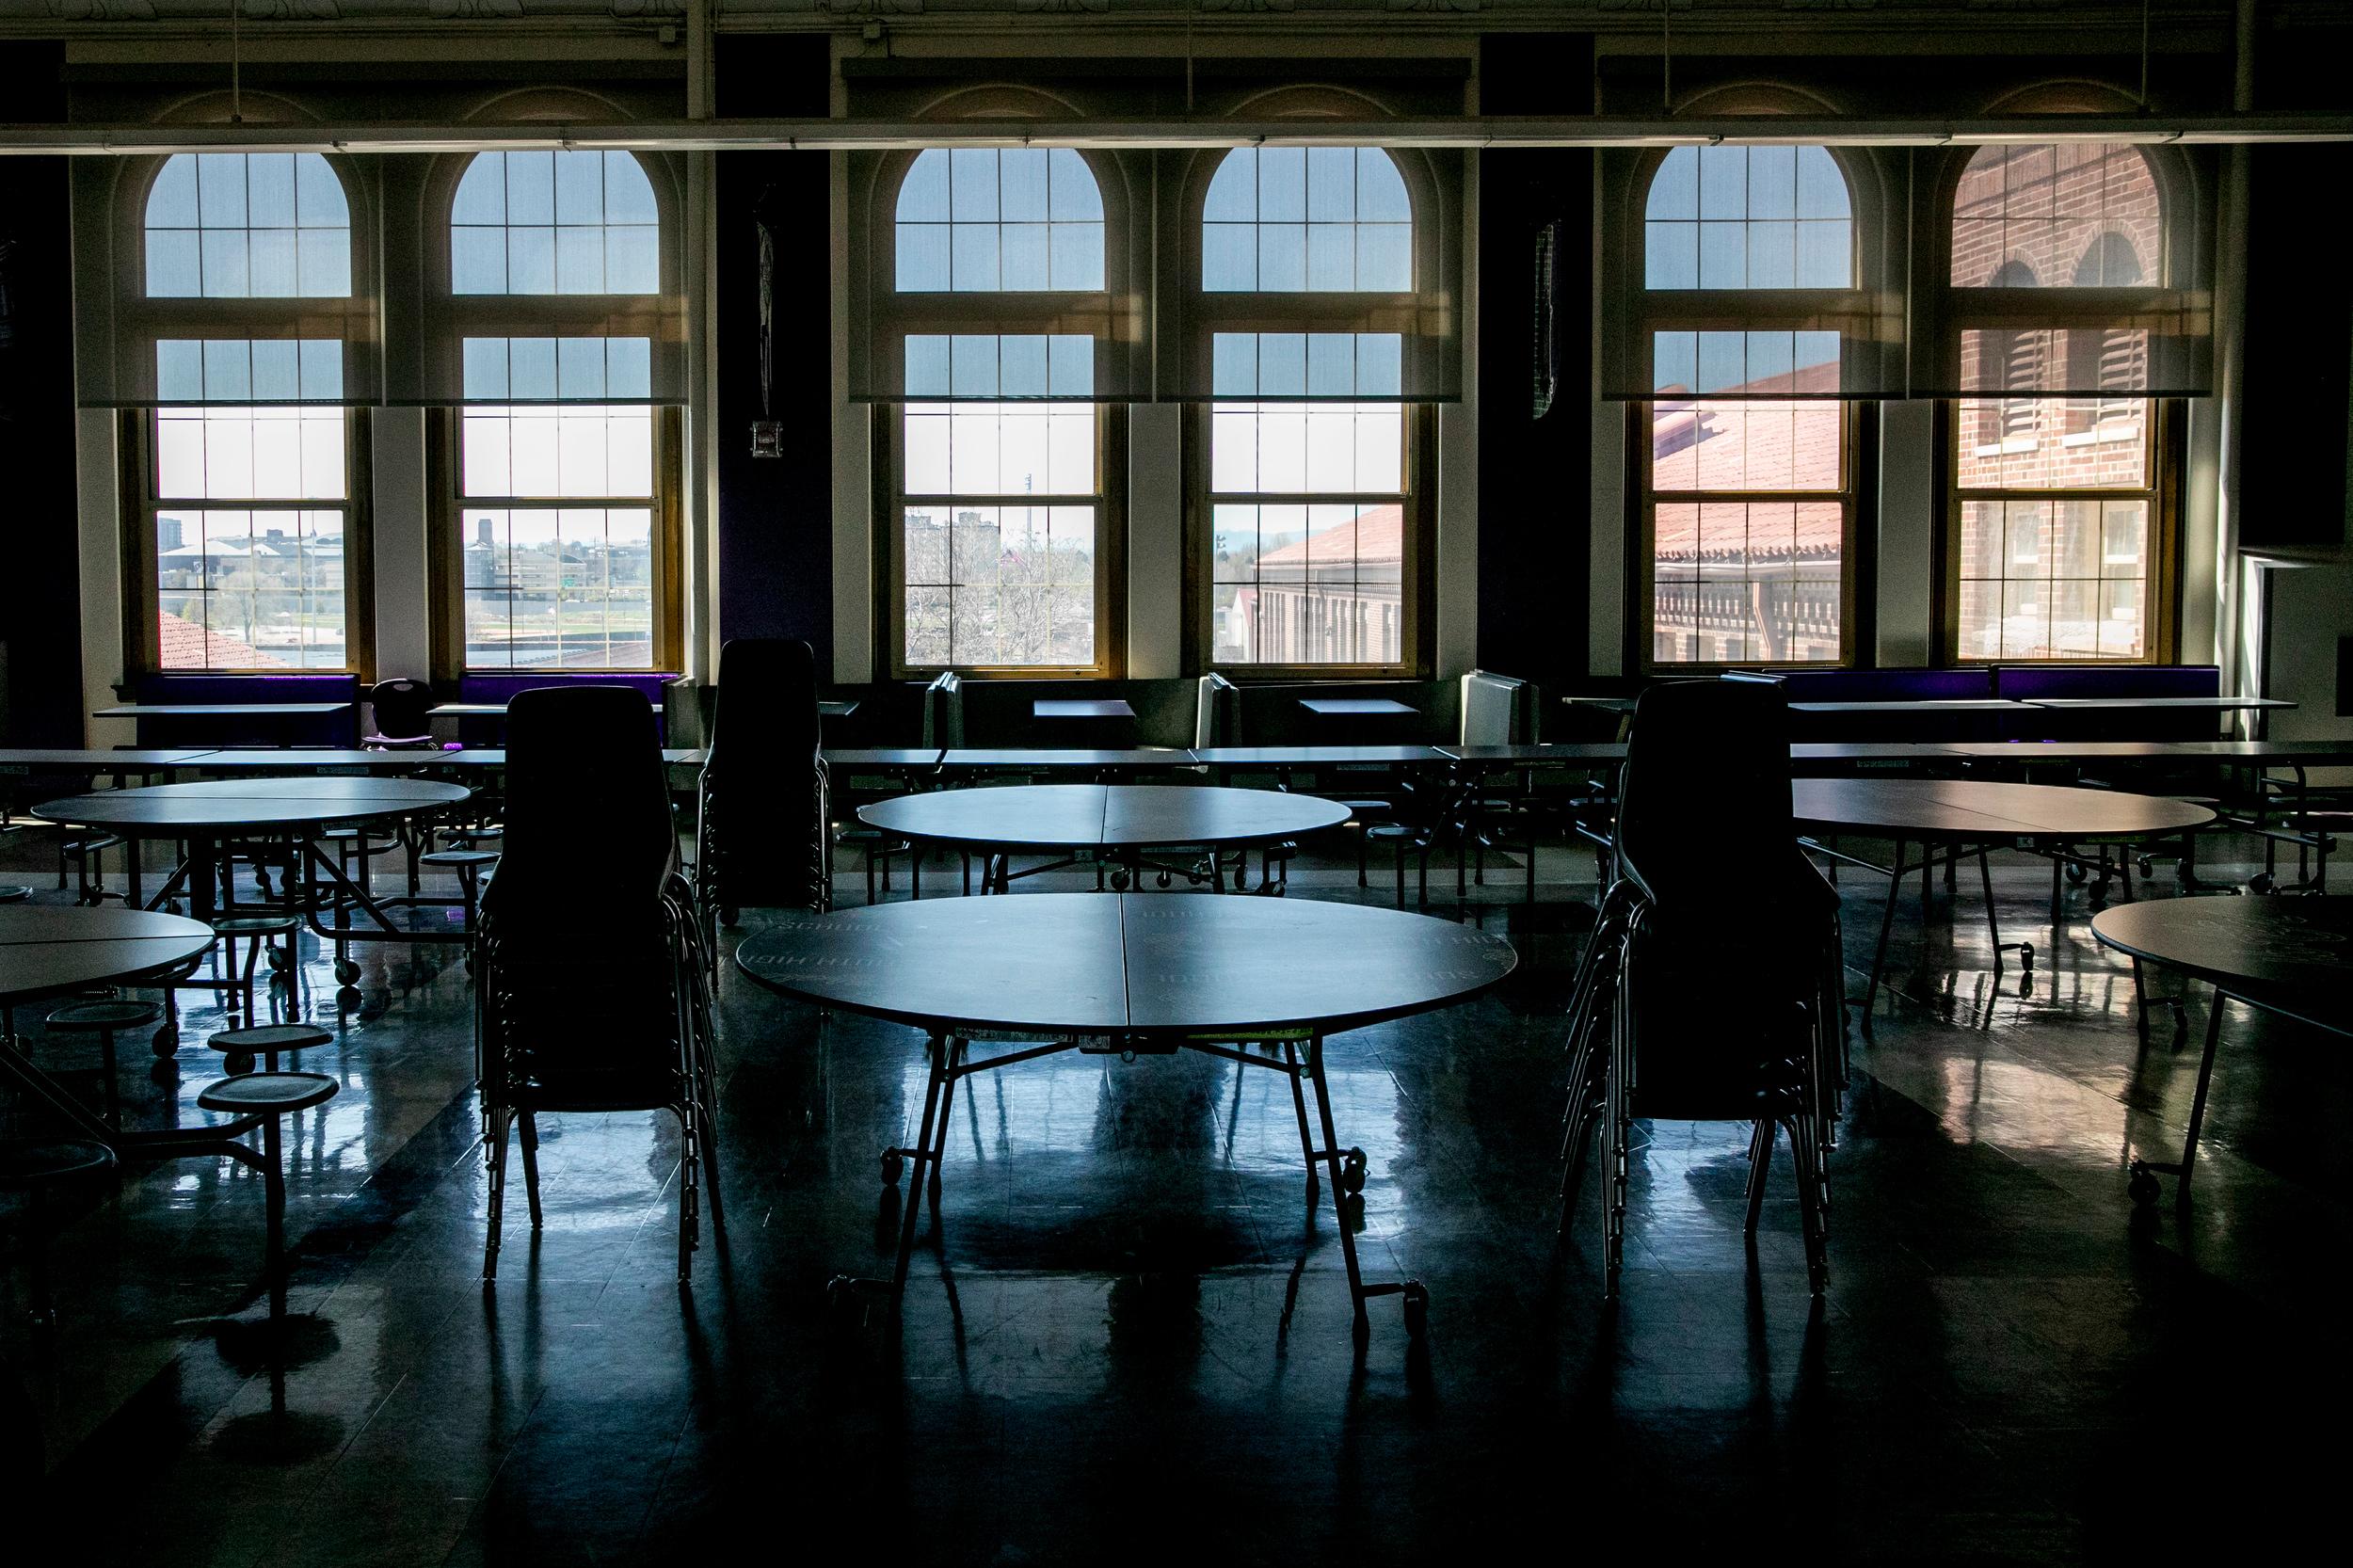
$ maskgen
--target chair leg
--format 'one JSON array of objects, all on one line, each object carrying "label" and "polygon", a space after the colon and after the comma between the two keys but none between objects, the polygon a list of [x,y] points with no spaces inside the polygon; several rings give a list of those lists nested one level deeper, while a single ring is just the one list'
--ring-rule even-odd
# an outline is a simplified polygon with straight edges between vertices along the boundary
[{"label": "chair leg", "polygon": [[1776,1132],[1775,1123],[1770,1117],[1761,1117],[1754,1123],[1749,1152],[1750,1166],[1747,1182],[1744,1235],[1753,1237],[1761,1214]]},{"label": "chair leg", "polygon": [[541,1230],[543,1222],[536,1159],[537,1138],[535,1113],[525,1111],[519,1113],[521,1159],[531,1228],[536,1233]]},{"label": "chair leg", "polygon": [[1819,1296],[1827,1285],[1827,1258],[1826,1184],[1809,1119],[1801,1115],[1788,1118],[1787,1125],[1798,1178],[1801,1213],[1811,1293]]},{"label": "chair leg", "polygon": [[512,1112],[503,1108],[493,1108],[487,1113],[485,1144],[488,1196],[488,1227],[482,1278],[486,1286],[495,1282],[503,1223],[507,1144],[513,1118]]}]

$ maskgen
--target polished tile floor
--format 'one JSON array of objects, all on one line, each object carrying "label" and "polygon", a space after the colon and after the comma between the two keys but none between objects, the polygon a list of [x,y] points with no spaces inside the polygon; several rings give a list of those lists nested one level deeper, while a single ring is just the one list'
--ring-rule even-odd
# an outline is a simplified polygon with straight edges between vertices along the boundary
[{"label": "polished tile floor", "polygon": [[[200,1161],[146,1169],[69,1205],[52,1253],[65,1324],[46,1346],[24,1332],[22,1269],[0,1281],[0,1539],[105,1564],[668,1562],[744,1544],[914,1562],[1442,1560],[1477,1549],[1689,1556],[1722,1544],[1782,1560],[2155,1561],[2217,1543],[2255,1558],[2336,1518],[2346,1396],[2344,1152],[2353,1075],[2339,1041],[2247,1016],[2231,1018],[2192,1209],[2135,1210],[2123,1189],[2128,1151],[2179,1146],[2205,1001],[2185,1042],[2137,1043],[2130,970],[2090,945],[2082,889],[2050,930],[2047,872],[2021,859],[1997,872],[2004,925],[2037,944],[2036,969],[1993,971],[1972,886],[1920,920],[1916,883],[1897,915],[1893,988],[1865,1037],[1836,1156],[1830,1294],[1810,1303],[1784,1165],[1752,1262],[1740,1240],[1741,1129],[1658,1124],[1639,1151],[1624,1299],[1599,1302],[1596,1182],[1555,1250],[1561,1013],[1587,920],[1591,856],[1553,851],[1532,918],[1509,867],[1459,915],[1513,937],[1524,967],[1502,991],[1445,1015],[1362,1031],[1333,1048],[1342,1135],[1371,1157],[1362,1242],[1370,1267],[1419,1276],[1433,1291],[1431,1334],[1413,1344],[1387,1302],[1355,1354],[1331,1210],[1306,1210],[1285,1086],[1210,1059],[1058,1058],[986,1079],[957,1108],[940,1229],[926,1230],[896,1341],[829,1313],[825,1281],[883,1267],[874,1155],[920,1108],[920,1039],[907,1030],[815,1015],[728,978],[723,992],[725,1221],[683,1295],[673,1279],[678,1138],[662,1116],[556,1117],[544,1127],[545,1234],[530,1239],[517,1203],[496,1290],[477,1283],[485,1202],[466,974],[449,948],[371,947],[340,999],[322,952],[301,968],[304,1008],[339,1021],[337,1044],[305,1060],[345,1089],[290,1132],[290,1316],[273,1326],[260,1284],[262,1190],[243,1172]],[[142,1123],[194,1122],[217,1013],[191,1011],[174,1078],[151,1082],[133,1048],[122,1082]],[[95,1099],[96,1050],[24,1022],[36,1058]],[[1867,960],[1880,890],[1849,877],[1850,961]],[[1351,870],[1299,871],[1292,897],[1359,897]],[[0,852],[37,869],[37,843]]]}]

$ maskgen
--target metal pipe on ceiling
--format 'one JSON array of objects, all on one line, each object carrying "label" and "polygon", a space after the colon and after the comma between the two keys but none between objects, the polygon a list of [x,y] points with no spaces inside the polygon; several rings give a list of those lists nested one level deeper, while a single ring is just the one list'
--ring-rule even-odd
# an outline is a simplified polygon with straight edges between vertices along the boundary
[{"label": "metal pipe on ceiling", "polygon": [[2131,114],[2018,116],[1950,120],[1774,116],[1716,117],[1469,117],[1398,120],[1219,121],[1180,120],[922,121],[843,119],[771,120],[709,119],[614,123],[420,124],[22,124],[0,126],[0,155],[130,156],[183,152],[307,152],[358,153],[432,153],[499,150],[765,151],[884,151],[934,147],[1067,147],[1114,150],[1368,145],[1429,149],[1588,148],[1703,145],[1917,146],[2116,142],[2232,145],[2353,141],[2353,112],[2153,116]]}]

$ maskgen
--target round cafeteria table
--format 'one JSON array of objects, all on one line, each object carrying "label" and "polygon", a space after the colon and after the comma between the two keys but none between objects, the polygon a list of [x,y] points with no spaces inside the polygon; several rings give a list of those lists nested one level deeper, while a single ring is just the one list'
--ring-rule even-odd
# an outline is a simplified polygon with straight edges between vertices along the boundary
[{"label": "round cafeteria table", "polygon": [[[2214,988],[2191,1113],[2179,1162],[2132,1160],[2130,1191],[2137,1203],[2153,1202],[2157,1192],[2156,1173],[2177,1176],[2176,1200],[2186,1203],[2227,999],[2298,1019],[2342,1035],[2353,1035],[2353,896],[2198,897],[2149,902],[2102,911],[2092,920],[2092,934],[2101,943],[2132,957],[2137,985],[2144,962],[2160,965]],[[2146,1033],[2146,996],[2141,1000],[2141,1029]]]},{"label": "round cafeteria table", "polygon": [[2060,859],[2056,852],[2077,842],[2142,840],[2192,831],[2216,820],[2212,809],[2182,801],[2107,791],[1982,780],[1810,778],[1792,781],[1793,815],[1802,830],[1858,834],[1892,840],[1891,864],[1884,868],[1827,849],[1840,860],[1882,872],[1888,878],[1888,895],[1871,972],[1862,1004],[1866,1032],[1882,974],[1897,898],[1902,879],[1913,867],[1905,861],[1908,845],[1920,845],[1924,908],[1929,871],[1941,855],[1950,863],[1973,850],[1979,864],[1985,911],[1998,969],[2001,952],[2014,947],[2031,968],[2031,944],[2001,942],[1986,855],[1988,847],[2002,845],[2054,852],[2054,928]]},{"label": "round cafeteria table", "polygon": [[[464,786],[404,778],[344,776],[301,776],[210,780],[84,794],[41,803],[30,814],[54,823],[104,827],[127,839],[184,840],[188,855],[149,904],[152,908],[184,888],[196,918],[209,921],[216,912],[215,893],[220,845],[237,840],[282,838],[300,841],[302,856],[336,885],[337,926],[321,925],[315,905],[307,911],[313,932],[338,943],[338,978],[347,983],[354,978],[340,944],[357,937],[375,936],[411,941],[465,939],[466,933],[406,930],[390,919],[389,905],[352,883],[333,856],[319,847],[318,837],[327,827],[404,818],[457,805],[472,793]],[[366,912],[377,929],[356,928],[344,917],[354,908]]]},{"label": "round cafeteria table", "polygon": [[[0,1008],[116,982],[135,983],[170,970],[202,954],[216,939],[211,928],[200,921],[156,912],[111,907],[13,906],[0,908]],[[13,1044],[0,1045],[0,1075],[83,1137],[127,1155],[154,1158],[226,1152],[219,1133],[201,1128],[162,1132],[127,1132],[87,1111],[75,1097]]]},{"label": "round cafeteria table", "polygon": [[[1363,1151],[1338,1145],[1323,1057],[1327,1036],[1370,1023],[1449,1006],[1498,983],[1514,968],[1516,953],[1503,938],[1428,917],[1333,903],[1056,893],[1013,900],[969,899],[882,904],[782,920],[741,944],[736,963],[754,983],[801,1000],[914,1026],[930,1034],[930,1073],[916,1146],[883,1151],[884,1182],[895,1187],[903,1161],[914,1161],[936,1209],[954,1086],[965,1078],[1063,1051],[1168,1054],[1185,1048],[1289,1075],[1312,1199],[1321,1164],[1331,1177],[1357,1333],[1368,1330],[1364,1302],[1386,1293],[1404,1296],[1409,1328],[1420,1330],[1427,1296],[1417,1282],[1365,1284],[1347,1209],[1365,1181]],[[908,1273],[919,1204],[905,1204],[892,1279],[840,1282],[846,1288],[885,1296],[895,1310]],[[1037,1042],[973,1058],[970,1048],[981,1039]],[[1316,1121],[1311,1128],[1306,1090],[1313,1089]]]},{"label": "round cafeteria table", "polygon": [[[1015,786],[940,791],[895,797],[859,808],[858,817],[870,825],[894,837],[980,851],[991,861],[983,883],[1003,892],[1011,881],[1010,851],[1046,852],[1061,857],[1020,875],[1070,867],[1086,857],[1114,866],[1113,886],[1138,885],[1146,867],[1158,871],[1163,885],[1175,874],[1210,881],[1223,891],[1225,853],[1281,841],[1340,825],[1350,817],[1347,807],[1319,797],[1271,791],[1185,785],[1078,784]],[[1209,872],[1148,861],[1147,851],[1181,849],[1207,851]]]}]

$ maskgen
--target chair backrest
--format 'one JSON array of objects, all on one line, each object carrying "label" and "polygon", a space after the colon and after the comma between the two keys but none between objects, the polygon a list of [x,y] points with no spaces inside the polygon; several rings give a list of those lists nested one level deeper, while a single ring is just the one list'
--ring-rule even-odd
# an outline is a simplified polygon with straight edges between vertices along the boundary
[{"label": "chair backrest", "polygon": [[628,687],[578,684],[523,691],[512,697],[506,717],[504,832],[499,867],[485,895],[484,909],[511,923],[520,916],[569,929],[634,927],[654,914],[679,856],[664,761],[651,705],[642,693]]},{"label": "chair backrest", "polygon": [[936,677],[925,691],[922,726],[922,745],[948,748],[964,746],[964,718],[962,705],[962,678],[952,670]]},{"label": "chair backrest", "polygon": [[723,646],[702,798],[706,821],[702,856],[717,862],[700,868],[728,907],[816,907],[826,846],[820,761],[823,741],[815,655],[808,643],[786,639],[735,639]]},{"label": "chair backrest", "polygon": [[1519,744],[1524,740],[1522,719],[1529,683],[1518,679],[1475,670],[1462,677],[1460,732],[1459,743],[1465,745],[1499,745]]},{"label": "chair backrest", "polygon": [[1620,872],[1634,878],[1662,914],[1681,925],[1689,913],[1723,920],[1726,938],[1748,939],[1741,908],[1753,898],[1775,902],[1777,872],[1786,864],[1793,838],[1787,709],[1779,687],[1758,682],[1696,680],[1661,683],[1645,690],[1638,700],[1622,771],[1615,840]]},{"label": "chair backrest", "polygon": [[1195,720],[1193,744],[1196,749],[1226,744],[1239,731],[1239,689],[1226,678],[1215,672],[1198,677]]},{"label": "chair backrest", "polygon": [[1786,1074],[1771,1065],[1793,1050],[1791,1032],[1803,1026],[1818,999],[1833,898],[1798,855],[1794,840],[1785,703],[1770,683],[1715,680],[1667,683],[1644,691],[1634,716],[1623,772],[1616,837],[1619,871],[1647,896],[1625,962],[1636,1051],[1635,1114],[1690,1119],[1743,1118],[1758,1113],[1760,1093]]},{"label": "chair backrest", "polygon": [[431,731],[429,712],[435,702],[433,692],[427,684],[406,677],[382,680],[371,687],[367,698],[370,707],[375,737],[393,741],[429,740]]}]

